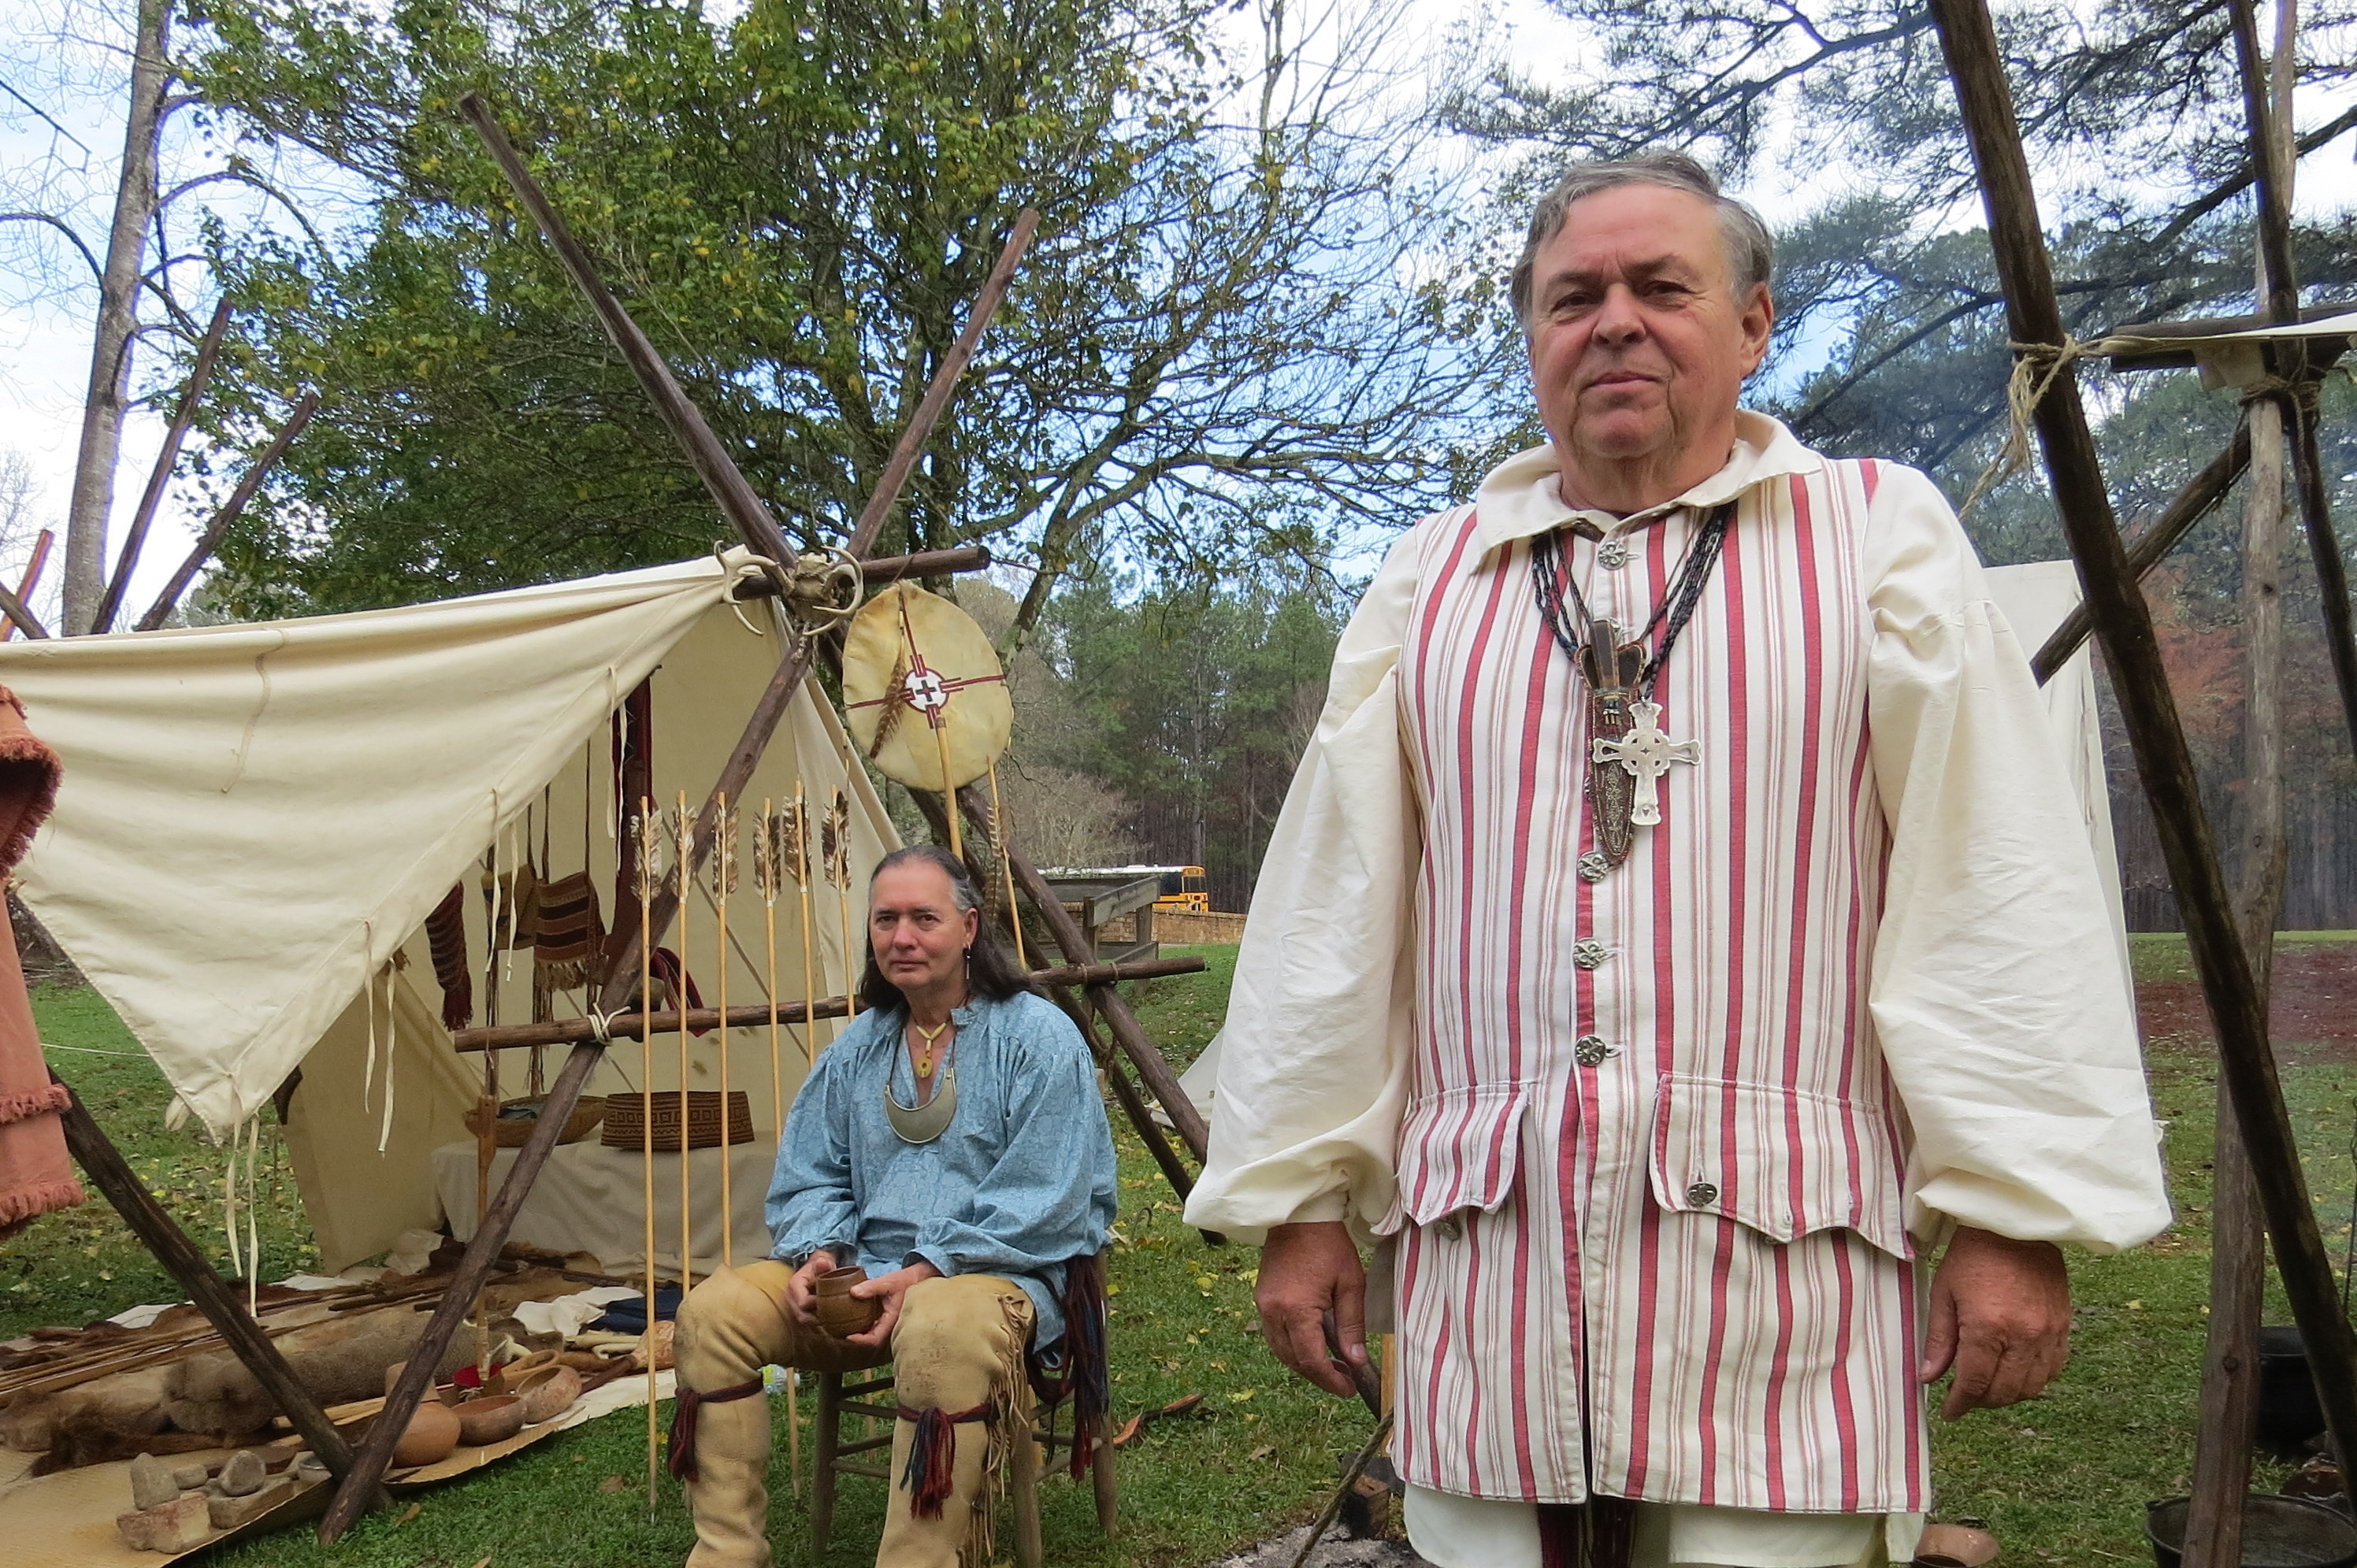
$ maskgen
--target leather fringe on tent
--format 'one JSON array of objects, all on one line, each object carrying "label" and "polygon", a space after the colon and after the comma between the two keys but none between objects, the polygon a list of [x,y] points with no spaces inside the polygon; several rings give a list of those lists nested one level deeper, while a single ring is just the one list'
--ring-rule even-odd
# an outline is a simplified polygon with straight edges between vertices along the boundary
[{"label": "leather fringe on tent", "polygon": [[466,947],[465,920],[466,886],[458,882],[427,918],[425,927],[436,979],[442,993],[441,1018],[445,1027],[454,1032],[468,1026],[473,1014],[473,990]]},{"label": "leather fringe on tent", "polygon": [[560,877],[541,886],[536,909],[535,961],[540,983],[551,990],[569,990],[587,985],[602,976],[602,966],[593,974],[592,957],[602,953],[606,938],[597,889],[585,870]]}]

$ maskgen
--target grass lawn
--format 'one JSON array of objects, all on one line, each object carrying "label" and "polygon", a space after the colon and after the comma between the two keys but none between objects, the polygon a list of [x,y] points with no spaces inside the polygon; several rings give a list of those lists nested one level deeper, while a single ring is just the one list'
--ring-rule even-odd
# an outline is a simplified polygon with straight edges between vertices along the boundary
[{"label": "grass lawn", "polygon": [[[1152,1426],[1121,1464],[1122,1535],[1110,1545],[1097,1540],[1087,1487],[1051,1484],[1043,1509],[1049,1559],[1058,1564],[1189,1568],[1310,1515],[1365,1430],[1361,1414],[1283,1374],[1252,1330],[1253,1251],[1209,1248],[1179,1221],[1177,1206],[1148,1159],[1115,1119],[1123,1177],[1121,1239],[1113,1262],[1114,1396],[1117,1415],[1205,1391],[1206,1414]],[[1936,1428],[1940,1514],[1986,1518],[2004,1540],[2008,1563],[2148,1563],[2140,1530],[2144,1502],[2186,1489],[2207,1287],[2208,1153],[2215,1076],[2206,1042],[2185,1035],[2149,1042],[2149,1059],[2180,1219],[2156,1244],[2126,1257],[2072,1259],[2079,1317],[2072,1364],[2050,1396],[2032,1404]],[[691,1539],[683,1509],[668,1480],[651,1522],[643,1498],[643,1423],[627,1413],[557,1437],[488,1473],[428,1493],[414,1518],[373,1517],[330,1552],[295,1530],[216,1556],[234,1568],[329,1563],[358,1568],[592,1568],[681,1561]],[[134,1049],[106,1009],[86,992],[48,992],[35,999],[46,1040],[70,1047],[51,1057],[190,1230],[219,1255],[221,1160],[191,1134],[163,1132],[161,1080],[143,1058],[83,1053]],[[102,1204],[45,1220],[0,1251],[0,1331],[89,1318],[176,1293]],[[2349,1148],[2357,1070],[2319,1047],[2282,1043],[2283,1071],[2328,1240],[2337,1251],[2345,1240],[2352,1184]],[[1139,1015],[1178,1064],[1191,1060],[1219,1025],[1234,950],[1204,948],[1211,972],[1136,987]],[[832,1552],[815,1556],[787,1481],[781,1400],[771,1522],[781,1564],[871,1562],[882,1487],[846,1479]],[[312,1259],[290,1178],[282,1171],[264,1205],[264,1277],[283,1275]],[[2181,940],[2138,937],[2134,954],[2141,979],[2186,975]],[[2335,937],[2298,933],[2287,946]]]}]

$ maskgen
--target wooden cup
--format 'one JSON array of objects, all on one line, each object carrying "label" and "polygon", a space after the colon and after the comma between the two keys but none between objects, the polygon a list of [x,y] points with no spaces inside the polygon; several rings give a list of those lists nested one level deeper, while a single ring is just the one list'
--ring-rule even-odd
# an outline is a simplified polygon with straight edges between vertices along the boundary
[{"label": "wooden cup", "polygon": [[870,1329],[881,1316],[881,1303],[874,1299],[850,1296],[851,1287],[867,1281],[866,1271],[855,1265],[831,1269],[817,1275],[813,1283],[814,1314],[823,1331],[835,1338],[845,1338]]}]

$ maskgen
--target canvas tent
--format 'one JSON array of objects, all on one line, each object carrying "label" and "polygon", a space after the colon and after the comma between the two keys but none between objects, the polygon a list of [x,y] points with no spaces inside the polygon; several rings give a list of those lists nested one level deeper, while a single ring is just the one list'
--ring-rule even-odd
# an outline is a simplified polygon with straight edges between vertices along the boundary
[{"label": "canvas tent", "polygon": [[[455,885],[464,883],[477,1024],[496,993],[504,1023],[531,1016],[533,954],[516,950],[490,964],[480,886],[491,845],[502,875],[527,855],[555,875],[587,868],[611,920],[619,821],[608,727],[628,693],[651,681],[652,795],[698,804],[784,650],[772,606],[731,600],[750,560],[739,550],[696,562],[420,606],[282,622],[0,645],[0,677],[66,764],[58,806],[20,873],[16,890],[156,1061],[172,1088],[217,1139],[245,1122],[301,1069],[289,1106],[289,1153],[328,1269],[371,1255],[439,1216],[430,1152],[469,1137],[460,1119],[481,1090],[483,1058],[453,1051],[422,922]],[[829,706],[803,685],[746,793],[748,802],[842,789],[849,801],[854,898],[895,833]],[[728,1054],[764,1147],[802,1075],[802,1050],[789,1038],[774,1099],[767,1029],[737,1030]],[[765,994],[764,909],[748,872],[731,901],[730,1002],[742,1005]],[[820,995],[841,992],[859,921],[820,884],[811,929]],[[716,929],[708,877],[687,907],[686,962],[708,1003],[718,989]],[[800,908],[791,897],[777,903],[780,995],[802,995]],[[639,1088],[640,1052],[629,1043],[608,1054],[587,1092]],[[717,1033],[693,1042],[688,1086],[716,1088]],[[659,1039],[651,1088],[678,1086],[678,1045]],[[527,1052],[501,1052],[501,1092],[524,1092]],[[556,1016],[583,1015],[587,998],[577,989],[549,999]]]}]

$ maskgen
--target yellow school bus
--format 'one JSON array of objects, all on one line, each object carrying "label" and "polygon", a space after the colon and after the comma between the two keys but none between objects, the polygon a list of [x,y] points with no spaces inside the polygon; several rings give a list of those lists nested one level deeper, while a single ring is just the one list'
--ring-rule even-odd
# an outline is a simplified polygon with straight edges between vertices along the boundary
[{"label": "yellow school bus", "polygon": [[1206,873],[1201,866],[1154,867],[1161,875],[1161,892],[1155,903],[1155,908],[1204,912],[1210,912]]}]

